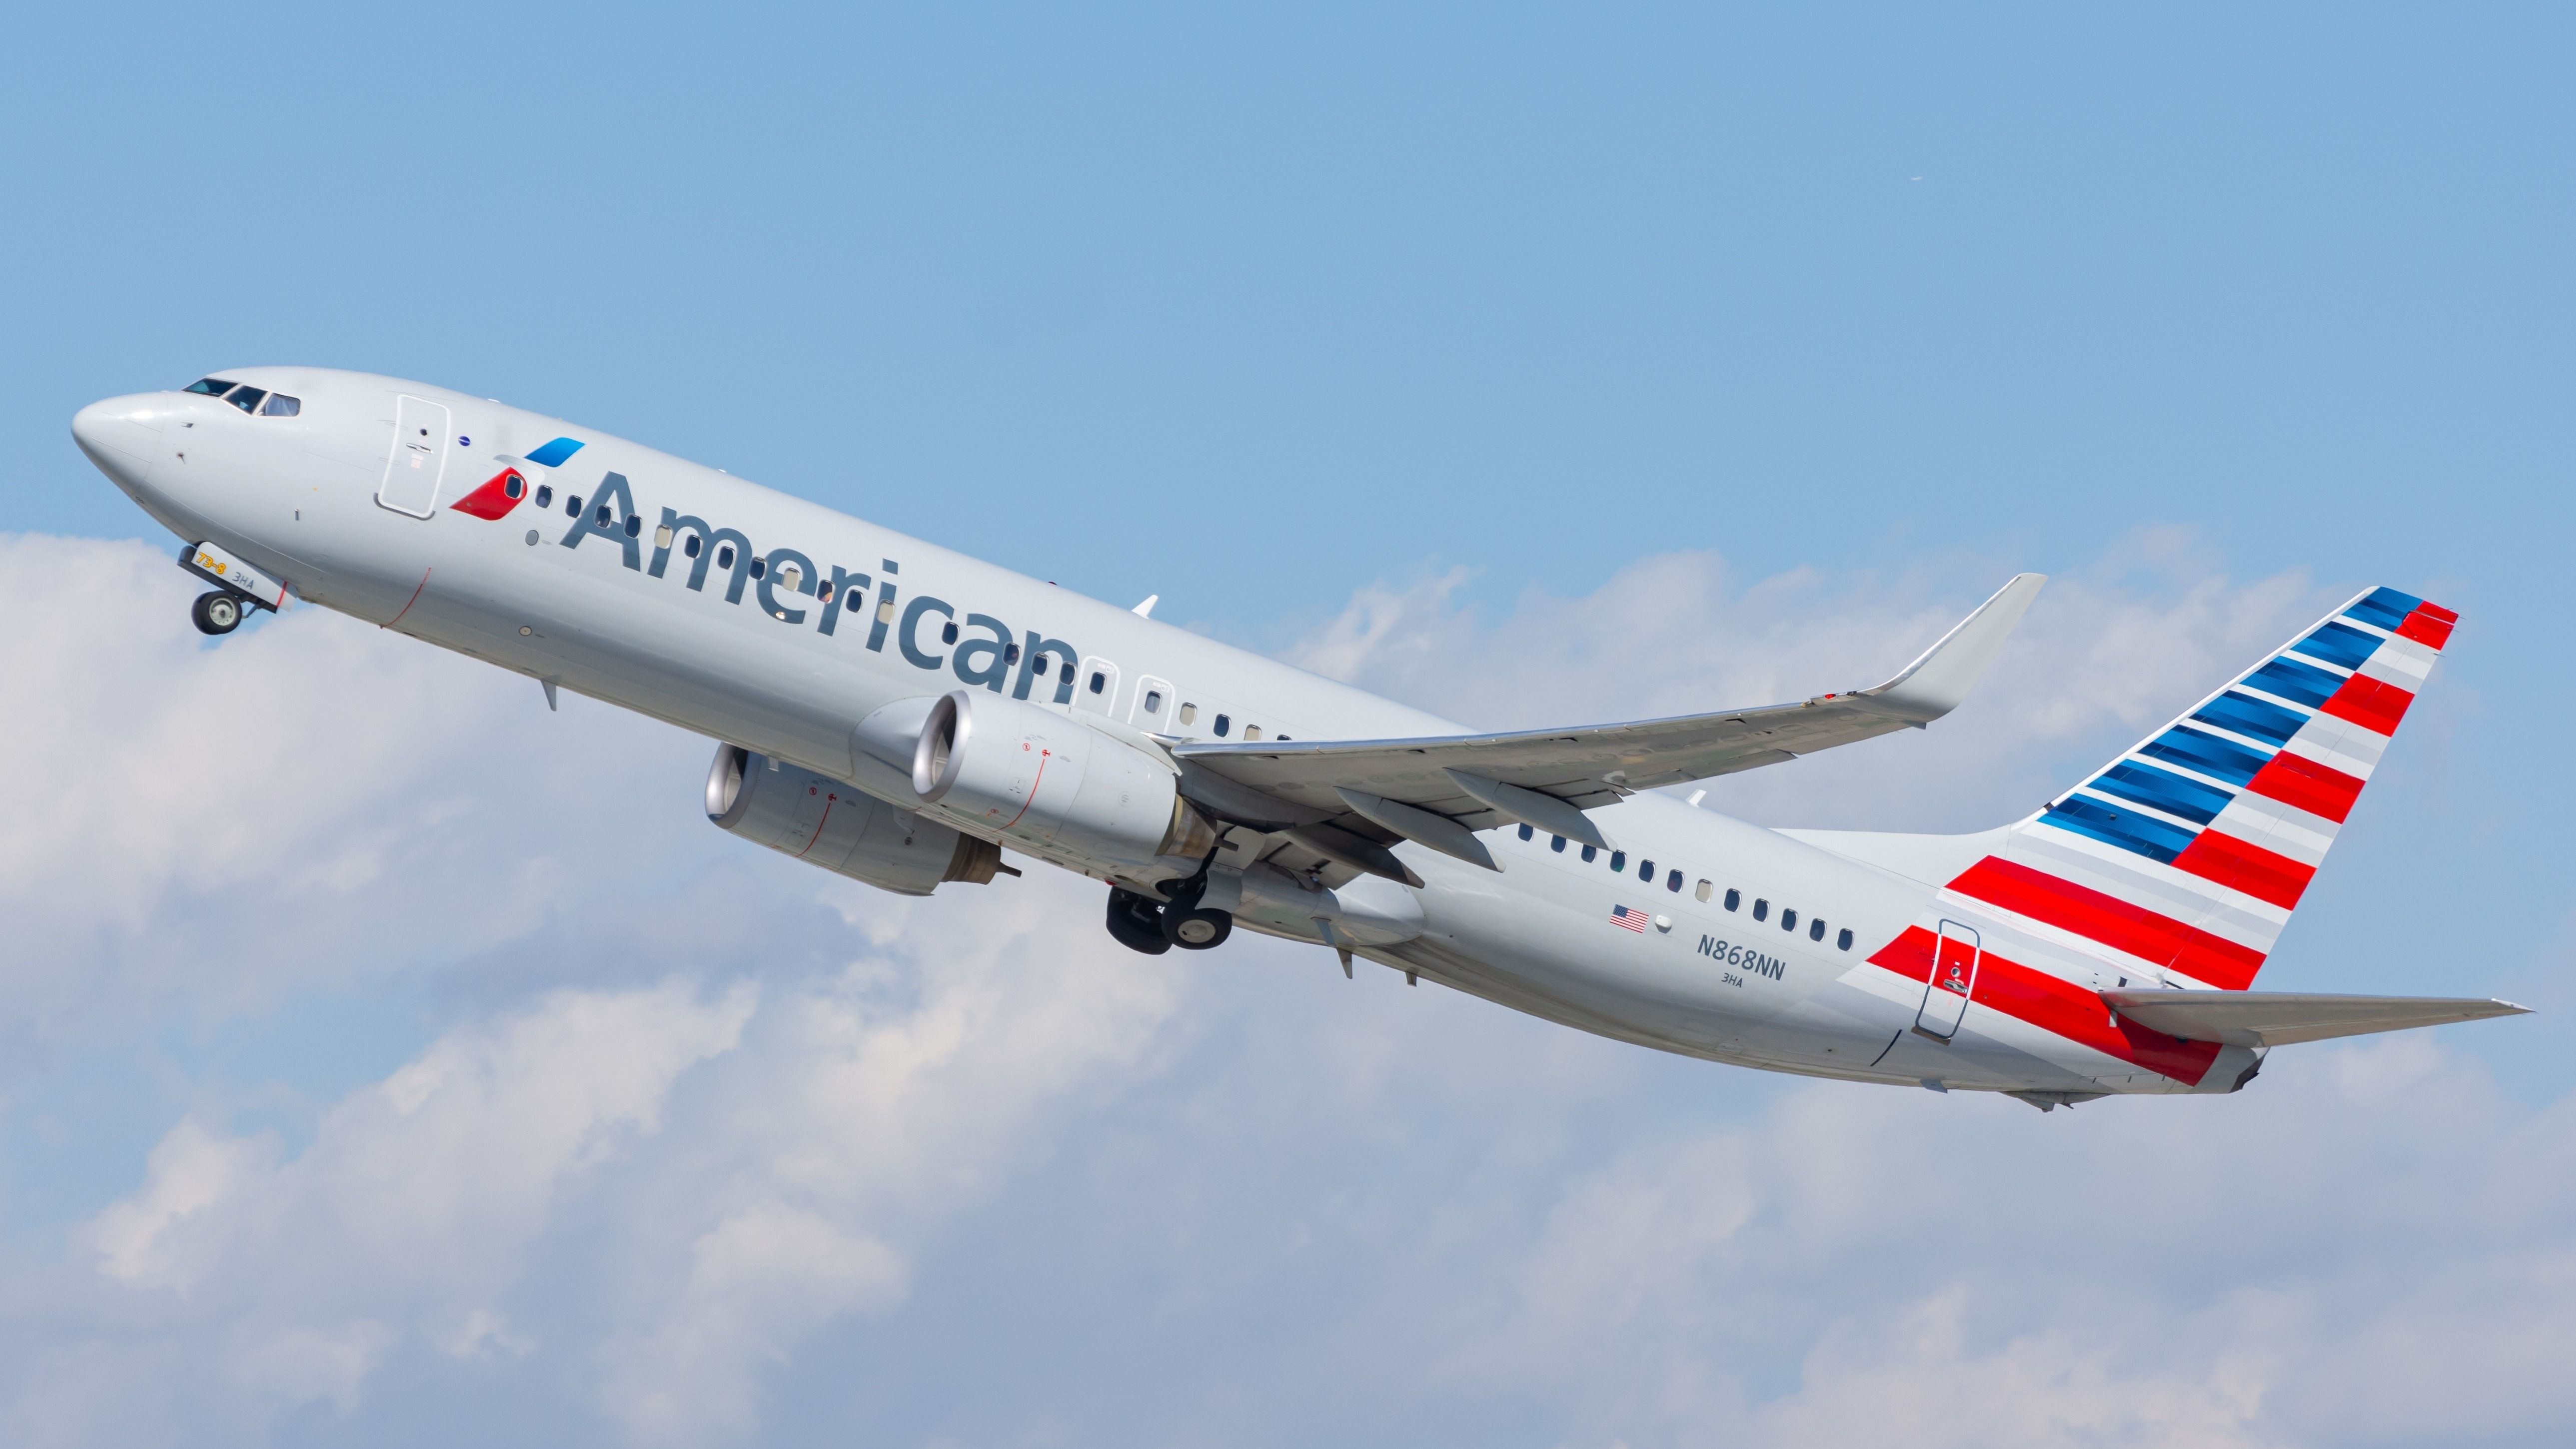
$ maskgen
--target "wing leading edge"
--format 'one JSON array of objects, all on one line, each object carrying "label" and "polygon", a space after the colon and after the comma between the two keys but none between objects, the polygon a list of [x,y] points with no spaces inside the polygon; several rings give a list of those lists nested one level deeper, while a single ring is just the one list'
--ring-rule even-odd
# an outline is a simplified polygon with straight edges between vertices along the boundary
[{"label": "wing leading edge", "polygon": [[1471,833],[1513,821],[1594,844],[1606,843],[1583,811],[1646,789],[1737,772],[1927,724],[1962,701],[2046,580],[2042,574],[2019,574],[1898,674],[1879,686],[1786,704],[1609,725],[1415,739],[1176,744],[1187,793],[1231,818],[1281,831],[1350,868],[1404,879],[1410,876],[1381,847],[1401,838],[1495,869]]}]

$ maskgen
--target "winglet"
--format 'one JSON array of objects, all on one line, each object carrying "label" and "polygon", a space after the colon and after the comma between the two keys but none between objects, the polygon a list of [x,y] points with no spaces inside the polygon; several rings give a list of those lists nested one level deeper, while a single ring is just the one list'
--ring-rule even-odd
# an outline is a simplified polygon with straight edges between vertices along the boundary
[{"label": "winglet", "polygon": [[1919,725],[1944,716],[1964,699],[2045,583],[2046,575],[2024,572],[2016,576],[1890,681],[1862,693],[1893,715]]}]

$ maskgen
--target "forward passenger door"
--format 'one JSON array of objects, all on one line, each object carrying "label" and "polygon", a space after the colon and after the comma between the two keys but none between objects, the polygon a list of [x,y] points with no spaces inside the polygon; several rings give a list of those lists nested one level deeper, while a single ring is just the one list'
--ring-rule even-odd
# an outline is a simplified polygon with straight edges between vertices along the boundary
[{"label": "forward passenger door", "polygon": [[430,517],[437,503],[447,457],[451,419],[449,409],[442,404],[406,395],[397,396],[395,438],[377,500],[387,509],[424,520]]}]

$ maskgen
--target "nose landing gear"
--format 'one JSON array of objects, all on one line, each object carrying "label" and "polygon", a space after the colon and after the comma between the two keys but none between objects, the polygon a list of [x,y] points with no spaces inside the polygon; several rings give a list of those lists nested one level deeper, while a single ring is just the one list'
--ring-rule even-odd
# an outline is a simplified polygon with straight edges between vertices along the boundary
[{"label": "nose landing gear", "polygon": [[191,620],[199,631],[212,637],[230,633],[241,623],[242,605],[238,596],[224,589],[204,593],[196,599],[191,609]]},{"label": "nose landing gear", "polygon": [[226,635],[238,627],[247,608],[275,610],[285,604],[287,584],[258,570],[212,542],[198,542],[183,547],[178,560],[181,567],[218,588],[200,596],[191,607],[191,619],[198,631],[211,636]]}]

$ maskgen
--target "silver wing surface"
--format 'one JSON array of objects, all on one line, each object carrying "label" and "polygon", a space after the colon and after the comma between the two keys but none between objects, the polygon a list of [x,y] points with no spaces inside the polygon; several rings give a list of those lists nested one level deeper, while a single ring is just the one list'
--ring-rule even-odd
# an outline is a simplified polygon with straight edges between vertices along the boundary
[{"label": "silver wing surface", "polygon": [[1627,723],[1417,739],[1174,744],[1186,794],[1232,822],[1285,837],[1311,854],[1346,867],[1420,884],[1384,847],[1402,838],[1490,868],[1498,868],[1472,833],[1514,821],[1597,845],[1607,843],[1583,811],[1646,789],[1742,771],[1930,723],[1959,704],[2046,581],[2043,575],[2019,574],[1895,677],[1877,686],[1785,704]]}]

